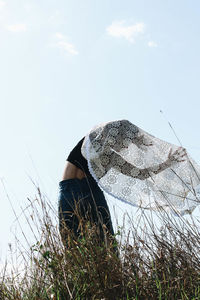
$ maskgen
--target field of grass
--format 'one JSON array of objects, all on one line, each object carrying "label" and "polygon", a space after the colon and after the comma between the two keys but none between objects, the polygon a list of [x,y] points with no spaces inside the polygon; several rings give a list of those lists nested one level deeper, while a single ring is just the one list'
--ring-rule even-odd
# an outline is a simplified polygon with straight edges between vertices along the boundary
[{"label": "field of grass", "polygon": [[88,221],[81,220],[82,228],[82,239],[76,240],[71,232],[67,231],[68,241],[68,249],[63,245],[56,222],[51,221],[57,217],[47,200],[43,197],[38,188],[38,197],[31,202],[29,209],[24,212],[35,241],[31,243],[26,235],[25,237],[29,249],[23,247],[17,242],[18,249],[13,249],[13,256],[17,254],[17,258],[23,268],[14,268],[8,272],[6,264],[0,278],[0,299],[19,300],[81,299],[112,300],[135,299],[139,300],[162,299],[186,299],[190,300],[200,299],[200,236],[199,228],[191,222],[185,221],[182,217],[174,218],[166,213],[160,212],[159,216],[162,226],[158,229],[153,222],[143,211],[142,215],[143,221],[149,226],[145,227],[137,225],[132,221],[129,234],[134,238],[123,237],[123,228],[119,228],[114,240],[105,232],[105,243],[100,242],[97,227]]}]

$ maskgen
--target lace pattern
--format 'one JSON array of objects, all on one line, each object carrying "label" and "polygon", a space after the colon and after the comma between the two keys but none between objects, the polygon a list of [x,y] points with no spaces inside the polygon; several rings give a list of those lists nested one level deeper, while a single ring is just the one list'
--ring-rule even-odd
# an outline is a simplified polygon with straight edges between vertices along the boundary
[{"label": "lace pattern", "polygon": [[94,128],[90,133],[86,135],[82,148],[82,154],[87,159],[90,172],[103,190],[115,197],[132,205],[150,209],[164,209],[173,211],[177,211],[182,214],[187,213],[191,213],[196,206],[200,203],[200,190],[198,186],[200,183],[200,167],[187,155],[177,146],[161,140],[149,134],[127,120],[119,120],[99,125]]}]

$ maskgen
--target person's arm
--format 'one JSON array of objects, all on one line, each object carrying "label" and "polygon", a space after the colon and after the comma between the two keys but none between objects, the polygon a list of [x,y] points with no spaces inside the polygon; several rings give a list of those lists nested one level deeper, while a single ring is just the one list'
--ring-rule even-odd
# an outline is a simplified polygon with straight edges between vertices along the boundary
[{"label": "person's arm", "polygon": [[[185,161],[184,156],[186,156],[186,154],[185,149],[184,149],[180,147],[173,153],[172,154],[172,149],[170,149],[167,160],[159,165],[143,169],[138,168],[130,163],[126,162],[122,165],[120,169],[122,174],[142,180],[146,179],[150,177],[152,173],[157,174],[172,166],[174,163],[181,162]],[[113,152],[113,156],[112,158],[116,161],[117,158],[122,158],[119,153]],[[117,165],[112,165],[112,167],[117,169]]]}]

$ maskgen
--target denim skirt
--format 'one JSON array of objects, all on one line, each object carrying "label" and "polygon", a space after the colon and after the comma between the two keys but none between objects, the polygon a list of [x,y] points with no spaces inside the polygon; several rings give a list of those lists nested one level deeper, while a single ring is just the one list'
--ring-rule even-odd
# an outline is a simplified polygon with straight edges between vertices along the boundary
[{"label": "denim skirt", "polygon": [[99,187],[96,182],[92,177],[89,176],[82,179],[69,179],[59,182],[59,203],[58,207],[59,211],[59,227],[62,237],[64,236],[63,233],[65,226],[69,229],[73,231],[74,235],[78,237],[80,234],[80,218],[88,220],[96,224],[100,230],[100,238],[103,239],[104,237],[104,233],[103,226],[111,235],[115,235],[114,234],[112,223],[108,206],[105,198],[103,193]]}]

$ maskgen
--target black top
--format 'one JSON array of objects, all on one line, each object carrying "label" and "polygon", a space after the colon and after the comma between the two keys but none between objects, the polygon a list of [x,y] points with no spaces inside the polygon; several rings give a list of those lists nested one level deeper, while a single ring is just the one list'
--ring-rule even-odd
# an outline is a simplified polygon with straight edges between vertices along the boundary
[{"label": "black top", "polygon": [[83,143],[83,141],[85,137],[83,137],[73,149],[70,153],[67,159],[67,161],[68,161],[73,164],[77,167],[84,171],[87,175],[91,175],[90,174],[88,167],[87,161],[83,156],[81,152],[81,148]]}]

